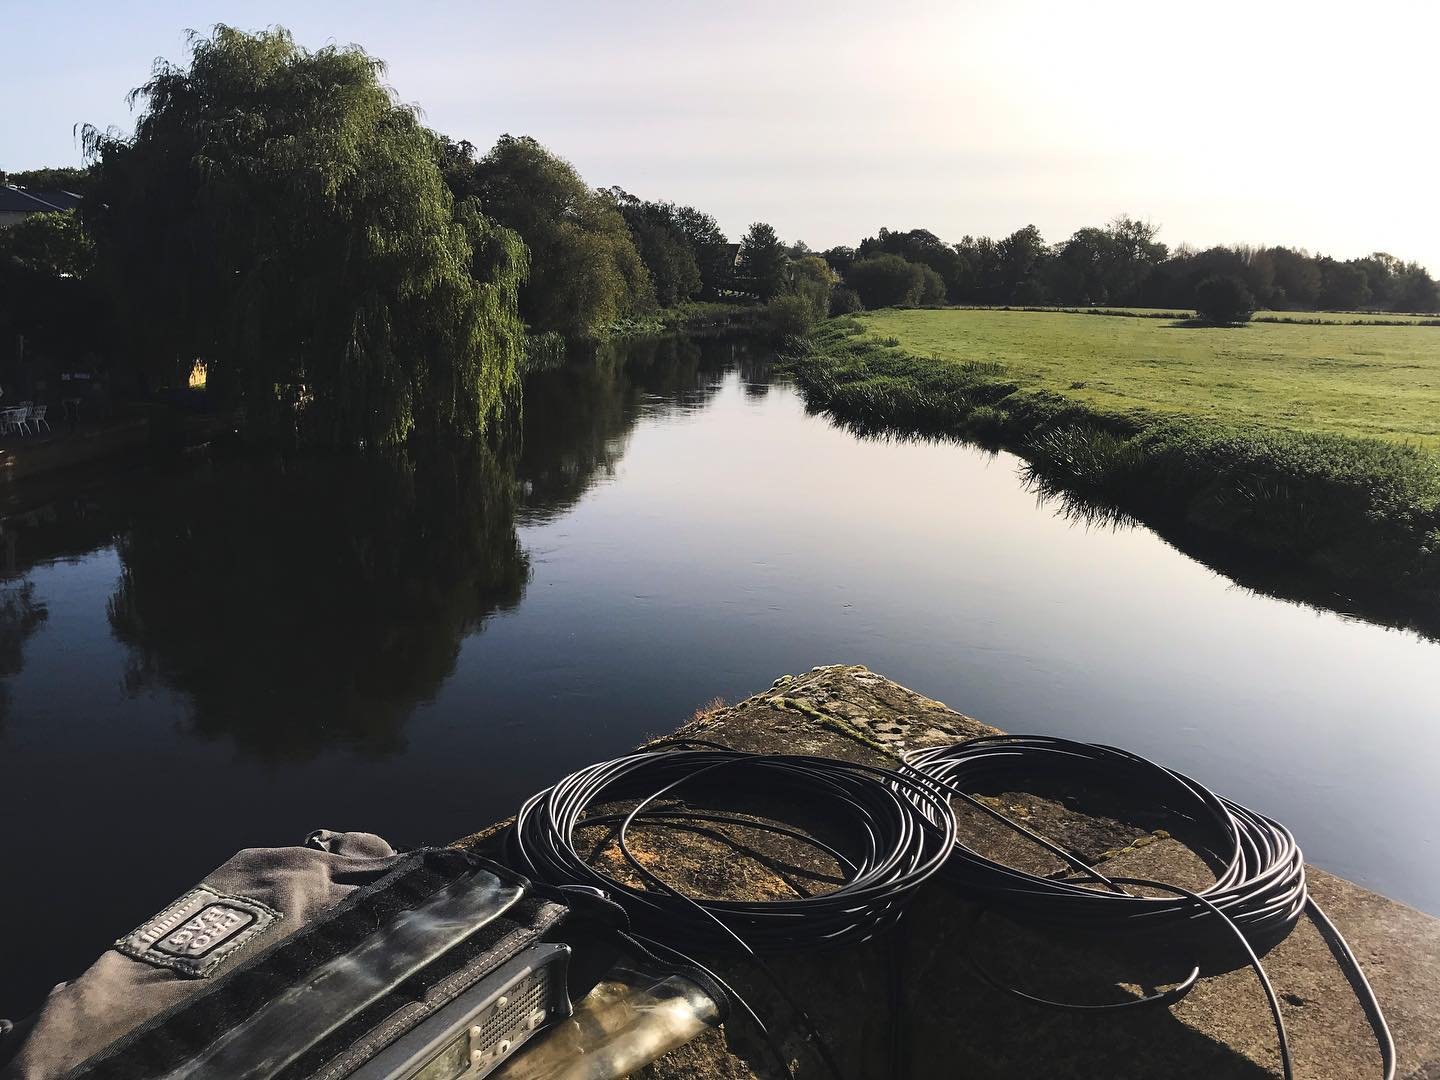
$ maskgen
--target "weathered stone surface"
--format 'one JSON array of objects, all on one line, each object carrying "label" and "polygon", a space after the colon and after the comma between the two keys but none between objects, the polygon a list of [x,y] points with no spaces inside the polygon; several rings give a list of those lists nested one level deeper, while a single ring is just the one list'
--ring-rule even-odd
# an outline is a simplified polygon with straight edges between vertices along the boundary
[{"label": "weathered stone surface", "polygon": [[[922,892],[898,930],[862,946],[783,957],[769,962],[775,977],[807,1012],[849,1077],[975,1078],[1068,1077],[1258,1078],[1279,1075],[1275,1035],[1263,997],[1247,966],[1209,975],[1175,1007],[1096,1016],[1042,1009],[999,992],[974,974],[964,957],[971,947],[1008,980],[1055,999],[1086,1001],[1116,1000],[1180,980],[1194,961],[1195,946],[1169,940],[1064,942],[1010,925],[993,914],[972,925],[973,910],[947,886],[938,882]],[[861,667],[836,666],[778,679],[771,689],[738,704],[700,714],[671,738],[701,739],[751,751],[820,754],[883,765],[903,750],[996,731]],[[1376,988],[1396,1036],[1402,1079],[1440,1077],[1440,921],[1314,869],[1311,890],[1349,940]],[[1282,999],[1298,1077],[1379,1077],[1381,1060],[1364,1014],[1319,932],[1304,922],[1263,959]],[[1108,804],[1104,793],[1076,792],[988,792],[992,805],[1115,872],[1201,888],[1211,880],[1203,862],[1153,821]],[[649,867],[677,885],[710,895],[760,899],[821,887],[832,867],[798,844],[791,849],[758,832],[742,837],[729,839],[638,832],[633,843]],[[780,1072],[756,1036],[737,1019],[724,1031],[696,1041],[643,1072],[653,1080],[766,1078]],[[709,956],[784,1042],[797,1077],[828,1077],[804,1022],[751,964]],[[1039,873],[1059,869],[1056,861],[977,812],[960,818],[969,843],[995,858]],[[625,872],[608,838],[597,835],[595,853],[616,874]],[[754,849],[763,859],[737,858],[732,840]]]}]

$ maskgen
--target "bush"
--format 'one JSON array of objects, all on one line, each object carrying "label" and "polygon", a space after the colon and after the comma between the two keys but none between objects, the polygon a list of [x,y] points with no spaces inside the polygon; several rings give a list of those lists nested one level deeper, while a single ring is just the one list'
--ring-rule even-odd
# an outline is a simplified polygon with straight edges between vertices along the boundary
[{"label": "bush", "polygon": [[947,294],[946,284],[940,274],[927,265],[921,265],[921,272],[923,281],[919,303],[923,305],[939,305],[945,302]]},{"label": "bush", "polygon": [[795,293],[788,293],[777,297],[767,306],[771,332],[776,339],[782,340],[794,337],[806,337],[813,329],[818,321],[811,298]]},{"label": "bush", "polygon": [[922,267],[896,255],[885,254],[853,262],[846,281],[858,294],[866,309],[871,309],[918,304],[924,289],[925,280]]},{"label": "bush", "polygon": [[1229,275],[1213,275],[1203,280],[1196,288],[1195,303],[1197,315],[1202,321],[1216,325],[1233,325],[1248,321],[1255,310],[1255,301],[1245,283],[1237,277]]},{"label": "bush", "polygon": [[852,288],[837,285],[831,291],[829,307],[829,315],[834,316],[853,314],[865,310],[858,293]]}]

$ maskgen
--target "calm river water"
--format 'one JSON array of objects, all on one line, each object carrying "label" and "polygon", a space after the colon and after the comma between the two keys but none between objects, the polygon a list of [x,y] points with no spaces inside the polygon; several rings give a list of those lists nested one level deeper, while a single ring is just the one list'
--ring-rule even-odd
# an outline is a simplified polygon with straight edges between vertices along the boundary
[{"label": "calm river water", "polygon": [[861,441],[806,413],[794,390],[769,378],[763,356],[743,344],[665,342],[530,378],[524,451],[517,456],[194,463],[71,483],[50,502],[2,522],[0,595],[0,1016],[14,1016],[241,846],[296,844],[315,827],[377,831],[399,846],[448,841],[509,813],[522,798],[575,766],[621,752],[718,695],[733,701],[814,664],[857,661],[1002,728],[1118,743],[1168,763],[1292,826],[1311,861],[1440,914],[1437,686],[1440,644],[1246,592],[1141,528],[1078,525],[1025,490],[1015,458],[953,445]]}]

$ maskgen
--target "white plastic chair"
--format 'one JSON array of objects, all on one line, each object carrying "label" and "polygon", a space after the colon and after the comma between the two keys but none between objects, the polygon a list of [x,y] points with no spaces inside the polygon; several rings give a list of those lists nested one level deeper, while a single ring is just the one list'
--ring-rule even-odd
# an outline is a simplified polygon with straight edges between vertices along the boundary
[{"label": "white plastic chair", "polygon": [[46,414],[48,410],[48,405],[42,404],[32,408],[30,419],[33,423],[35,432],[38,436],[42,424],[47,434],[52,430],[46,418]]},{"label": "white plastic chair", "polygon": [[24,435],[28,435],[32,434],[28,421],[29,416],[32,410],[29,406],[17,408],[13,410],[12,425]]}]

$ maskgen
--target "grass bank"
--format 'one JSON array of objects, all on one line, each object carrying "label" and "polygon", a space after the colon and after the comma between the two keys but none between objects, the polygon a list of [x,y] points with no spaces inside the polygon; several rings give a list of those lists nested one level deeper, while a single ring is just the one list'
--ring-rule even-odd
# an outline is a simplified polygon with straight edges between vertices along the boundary
[{"label": "grass bank", "polygon": [[755,301],[725,300],[711,301],[693,300],[662,311],[661,317],[667,329],[702,337],[766,333],[769,328],[769,314],[766,306]]},{"label": "grass bank", "polygon": [[1026,458],[1036,486],[1090,512],[1120,511],[1174,531],[1177,526],[1321,575],[1353,595],[1371,592],[1407,604],[1440,606],[1440,333],[1430,328],[1268,325],[1231,329],[1190,329],[1146,319],[1099,319],[1050,313],[931,310],[880,312],[827,322],[793,368],[808,403],[860,432],[955,436],[1013,449]]}]

